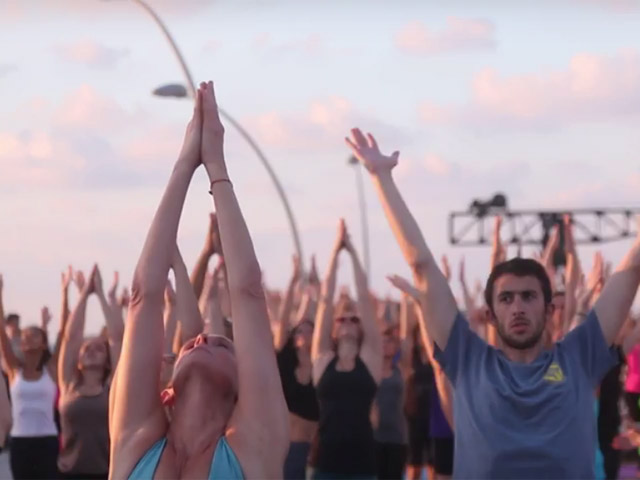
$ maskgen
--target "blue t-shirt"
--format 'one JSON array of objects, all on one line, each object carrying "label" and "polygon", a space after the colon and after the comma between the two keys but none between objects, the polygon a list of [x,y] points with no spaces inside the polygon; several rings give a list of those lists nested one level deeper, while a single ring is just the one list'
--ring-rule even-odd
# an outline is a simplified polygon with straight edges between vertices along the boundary
[{"label": "blue t-shirt", "polygon": [[488,345],[470,330],[467,322],[461,314],[457,315],[444,352],[435,346],[435,357],[450,380],[454,389],[455,444],[453,478],[498,478],[511,479],[530,478],[547,479],[570,478],[581,479],[594,478],[595,452],[594,446],[597,442],[596,422],[593,414],[595,389],[606,372],[616,364],[618,358],[614,349],[608,348],[596,315],[592,311],[581,325],[530,364],[515,363],[507,359],[502,352]]}]

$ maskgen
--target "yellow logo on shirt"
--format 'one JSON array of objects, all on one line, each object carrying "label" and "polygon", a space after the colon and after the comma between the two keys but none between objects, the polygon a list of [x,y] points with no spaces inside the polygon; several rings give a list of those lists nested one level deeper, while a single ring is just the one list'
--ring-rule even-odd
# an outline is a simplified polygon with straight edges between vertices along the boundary
[{"label": "yellow logo on shirt", "polygon": [[544,379],[550,382],[556,383],[563,382],[565,379],[564,373],[558,364],[559,363],[553,362],[549,367],[544,377]]}]

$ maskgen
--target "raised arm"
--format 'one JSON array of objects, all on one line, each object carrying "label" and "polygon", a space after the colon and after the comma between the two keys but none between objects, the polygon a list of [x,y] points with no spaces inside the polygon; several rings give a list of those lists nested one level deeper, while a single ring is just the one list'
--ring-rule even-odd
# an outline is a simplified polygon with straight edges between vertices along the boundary
[{"label": "raised arm", "polygon": [[369,290],[366,275],[363,269],[354,246],[348,233],[346,233],[344,243],[345,249],[350,255],[352,262],[357,295],[358,308],[361,319],[361,325],[364,334],[362,344],[360,350],[360,357],[368,368],[374,379],[379,383],[382,378],[383,352],[381,332],[377,322],[371,294]]},{"label": "raised arm", "polygon": [[84,283],[77,303],[70,317],[68,324],[63,334],[58,361],[58,382],[62,395],[68,393],[71,388],[76,377],[79,353],[84,339],[84,334],[87,302],[90,295],[95,291],[97,266],[94,265],[88,282]]},{"label": "raised arm", "polygon": [[[288,413],[280,381],[259,265],[249,232],[229,178],[223,152],[223,139],[224,129],[219,118],[211,81],[204,96],[204,122],[202,148],[202,158],[208,174],[219,225],[221,241],[227,270],[233,320],[234,342],[237,354],[239,384],[238,401],[230,428],[233,432],[230,442],[243,465],[256,464],[256,457],[261,461],[261,472],[244,471],[246,477],[274,478],[282,475],[282,467],[288,446]],[[265,416],[265,407],[269,413]]]},{"label": "raised arm", "polygon": [[176,295],[170,281],[167,280],[164,297],[164,337],[163,360],[161,374],[161,387],[165,388],[171,379],[176,358],[176,354],[173,350],[173,340],[177,325],[176,300]]},{"label": "raised arm", "polygon": [[577,289],[582,273],[573,233],[573,228],[570,216],[565,214],[563,223],[565,242],[566,266],[565,292],[564,315],[562,329],[563,327],[563,336],[567,332],[574,317],[577,311]]},{"label": "raised arm", "polygon": [[612,344],[628,315],[640,283],[640,230],[633,245],[613,275],[606,281],[604,288],[594,306],[603,333],[608,344]]},{"label": "raised arm", "polygon": [[[338,228],[338,233],[330,258],[326,276],[321,288],[321,292],[317,310],[312,342],[311,358],[314,363],[314,379],[317,373],[321,373],[325,368],[315,368],[320,359],[332,353],[331,333],[333,322],[334,302],[336,283],[338,256],[344,244],[345,232],[345,227],[344,220],[340,220]],[[319,374],[315,380],[319,380]]]},{"label": "raised arm", "polygon": [[70,314],[68,296],[68,292],[73,276],[73,271],[70,265],[67,270],[61,274],[61,283],[62,297],[61,304],[60,325],[54,348],[53,356],[53,360],[57,365],[58,363],[61,345],[63,337],[69,318]]},{"label": "raised arm", "polygon": [[492,245],[492,249],[490,265],[491,271],[497,265],[505,261],[507,256],[506,250],[502,242],[501,238],[502,216],[496,216],[494,225]]},{"label": "raised arm", "polygon": [[178,319],[180,324],[181,344],[182,344],[202,333],[204,325],[201,313],[198,304],[198,298],[190,281],[187,269],[178,247],[175,245],[174,254],[172,265],[175,277],[176,285],[176,308]]},{"label": "raised arm", "polygon": [[8,374],[11,380],[20,368],[20,363],[15,355],[9,338],[6,332],[5,316],[3,302],[3,278],[0,273],[0,353],[2,356],[2,363],[8,370],[7,374]]},{"label": "raised arm", "polygon": [[280,351],[284,346],[287,340],[289,331],[291,326],[291,321],[295,291],[301,276],[299,257],[295,256],[293,258],[293,272],[283,301],[281,304],[278,316],[278,321],[276,333],[274,341],[276,351]]},{"label": "raised arm", "polygon": [[191,275],[191,281],[196,298],[200,299],[203,291],[204,281],[210,259],[216,253],[220,253],[219,240],[219,231],[217,221],[216,213],[211,213],[210,216],[209,226],[203,249],[197,260]]},{"label": "raised arm", "polygon": [[428,353],[429,360],[433,368],[440,401],[443,412],[451,428],[454,429],[453,404],[453,389],[451,384],[437,361],[433,358],[434,344],[426,327],[425,314],[425,295],[403,278],[399,276],[395,275],[386,278],[397,288],[413,298],[415,302],[422,340]]},{"label": "raised arm", "polygon": [[166,421],[159,397],[160,375],[164,344],[163,299],[167,276],[173,260],[178,226],[187,191],[195,170],[199,166],[202,129],[201,98],[202,94],[199,89],[193,117],[188,125],[182,150],[174,168],[150,228],[133,276],[132,289],[120,360],[111,394],[113,413],[110,417],[112,476],[127,476],[129,472],[120,472],[113,460],[127,448],[135,433],[144,437],[149,444],[164,435]]},{"label": "raised arm", "polygon": [[434,339],[441,349],[445,349],[457,312],[457,304],[448,284],[429,249],[416,222],[405,203],[392,177],[392,169],[397,165],[399,152],[395,152],[390,156],[382,155],[373,136],[368,134],[366,139],[359,129],[353,129],[351,139],[346,139],[354,154],[369,171],[386,215],[398,243],[407,262],[412,270],[416,284],[427,292],[428,304],[427,320]]},{"label": "raised arm", "polygon": [[8,395],[7,385],[4,378],[0,378],[0,448],[4,448],[6,440],[12,428],[12,413],[11,404]]},{"label": "raised arm", "polygon": [[[124,323],[119,310],[105,295],[100,271],[97,266],[93,275],[94,291],[99,301],[105,321],[108,341],[111,357],[112,365],[115,367],[118,363],[122,347],[122,341],[124,333]],[[110,294],[117,289],[118,279],[118,272],[114,273],[114,284],[110,289]]]}]

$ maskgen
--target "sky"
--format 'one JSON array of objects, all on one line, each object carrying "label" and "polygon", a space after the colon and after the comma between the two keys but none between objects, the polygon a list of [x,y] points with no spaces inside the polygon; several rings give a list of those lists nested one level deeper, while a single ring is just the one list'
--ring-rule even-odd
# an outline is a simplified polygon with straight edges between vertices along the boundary
[{"label": "sky", "polygon": [[[640,207],[640,134],[640,0],[549,0],[526,2],[453,0],[448,2],[355,0],[340,1],[148,0],[177,40],[195,81],[214,79],[219,103],[252,134],[272,164],[290,200],[307,258],[315,253],[321,272],[325,270],[339,217],[345,217],[358,246],[361,238],[355,176],[343,138],[354,125],[374,133],[383,152],[401,151],[395,178],[436,257],[446,253],[455,266],[465,256],[469,281],[486,278],[490,252],[486,247],[462,248],[448,245],[446,226],[450,211],[465,210],[472,200],[504,191],[513,209],[548,208]],[[184,82],[180,68],[155,23],[135,2],[124,0],[0,0],[0,272],[4,277],[5,310],[20,312],[26,324],[37,323],[41,306],[48,305],[57,320],[60,300],[60,272],[69,264],[86,271],[97,261],[108,284],[115,269],[125,284],[130,281],[148,227],[178,153],[192,106],[187,99],[155,98],[150,92],[159,85]],[[225,146],[228,166],[269,288],[284,287],[290,275],[293,244],[283,207],[262,164],[236,131],[227,124]],[[380,295],[394,295],[384,276],[409,273],[365,173],[365,193],[370,224],[372,288]],[[177,241],[190,267],[203,245],[211,203],[205,171],[197,172],[188,195]],[[586,270],[597,247],[610,262],[618,263],[631,241],[579,248]],[[96,332],[103,322],[96,301],[91,299],[87,331]],[[349,261],[341,259],[340,284],[351,284]]]}]

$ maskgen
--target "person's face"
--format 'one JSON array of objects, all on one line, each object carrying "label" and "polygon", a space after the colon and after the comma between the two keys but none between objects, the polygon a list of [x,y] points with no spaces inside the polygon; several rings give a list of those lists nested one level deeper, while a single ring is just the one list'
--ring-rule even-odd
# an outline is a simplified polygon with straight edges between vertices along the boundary
[{"label": "person's face", "polygon": [[46,349],[45,340],[42,333],[38,328],[34,327],[30,327],[25,329],[21,333],[21,350],[26,353],[27,352],[42,352]]},{"label": "person's face", "polygon": [[310,351],[313,333],[313,325],[306,321],[303,322],[296,328],[294,336],[294,345],[296,349],[301,349]]},{"label": "person's face", "polygon": [[238,383],[237,360],[233,343],[224,336],[200,334],[186,343],[180,351],[174,367],[172,382],[175,391],[179,391],[181,384],[189,377],[196,375],[206,381],[215,383],[226,392],[230,392],[234,397],[238,393]]},{"label": "person's face", "polygon": [[80,370],[89,369],[104,369],[107,367],[108,359],[108,347],[106,342],[101,338],[93,338],[95,339],[86,340],[81,347],[79,354],[78,366]]},{"label": "person's face", "polygon": [[524,350],[532,348],[541,341],[545,325],[553,310],[552,306],[545,308],[544,298],[539,280],[532,276],[521,277],[510,274],[506,274],[499,277],[494,284],[492,320],[496,327],[499,335],[505,345],[515,349]]},{"label": "person's face", "polygon": [[390,358],[394,357],[397,353],[399,348],[399,340],[395,332],[388,332],[383,335],[383,356],[386,358]]},{"label": "person's face", "polygon": [[6,326],[6,328],[8,335],[12,337],[20,334],[20,328],[19,319],[12,317],[11,319],[7,321]]},{"label": "person's face", "polygon": [[338,341],[345,339],[353,341],[358,341],[362,334],[360,319],[357,315],[347,313],[347,314],[337,317],[334,324],[334,338]]}]

